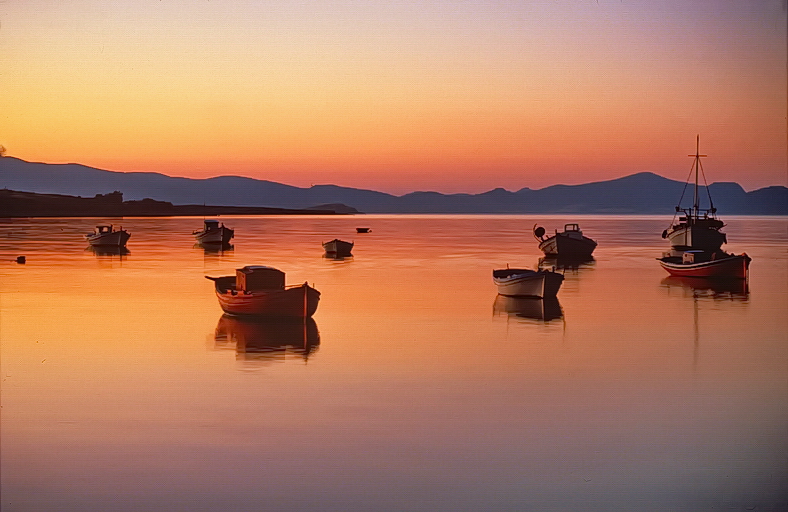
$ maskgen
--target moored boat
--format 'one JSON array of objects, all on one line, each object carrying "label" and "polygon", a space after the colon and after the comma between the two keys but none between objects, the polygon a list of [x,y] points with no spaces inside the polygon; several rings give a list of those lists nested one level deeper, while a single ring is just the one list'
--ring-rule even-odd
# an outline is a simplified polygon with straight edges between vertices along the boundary
[{"label": "moored boat", "polygon": [[565,224],[563,233],[556,230],[554,235],[545,238],[545,228],[534,225],[533,232],[534,237],[539,241],[539,248],[545,255],[566,258],[582,259],[590,257],[597,245],[596,241],[583,235],[578,224],[574,223]]},{"label": "moored boat", "polygon": [[669,252],[662,257],[658,259],[662,267],[673,276],[682,277],[711,278],[732,278],[743,279],[747,277],[748,269],[751,258],[745,253],[738,255],[727,254],[721,251],[710,253],[703,251],[692,250],[683,252],[682,257],[674,256]]},{"label": "moored boat", "polygon": [[696,154],[689,156],[694,158],[693,168],[694,174],[694,199],[692,208],[682,208],[680,199],[670,227],[662,232],[662,238],[670,240],[671,249],[657,259],[665,270],[673,276],[683,277],[747,279],[751,258],[745,253],[738,255],[727,253],[721,249],[722,244],[727,243],[727,235],[719,230],[726,225],[716,215],[717,210],[713,205],[708,185],[705,186],[708,197],[708,208],[700,208],[699,185],[699,176],[702,172],[701,158],[707,155],[699,155],[699,136],[696,140]]},{"label": "moored boat", "polygon": [[371,230],[371,228],[365,227],[357,227],[356,230],[357,233],[369,233]]},{"label": "moored boat", "polygon": [[217,220],[211,219],[204,220],[204,225],[203,229],[192,233],[195,237],[198,243],[203,244],[220,244],[227,245],[234,236],[234,230],[225,226],[225,225]]},{"label": "moored boat", "polygon": [[306,283],[299,285],[285,286],[285,273],[272,267],[262,266],[247,266],[236,270],[236,276],[205,277],[215,282],[215,292],[223,312],[232,315],[294,317],[311,317],[316,311],[321,293]]},{"label": "moored boat", "polygon": [[337,239],[334,239],[328,242],[324,242],[322,245],[326,253],[327,254],[333,256],[349,256],[354,246],[354,242],[348,242]]},{"label": "moored boat", "polygon": [[516,297],[536,297],[540,298],[551,297],[555,297],[564,279],[563,275],[559,273],[547,270],[535,270],[507,268],[503,269],[493,270],[493,280],[497,287],[500,295]]},{"label": "moored boat", "polygon": [[105,246],[124,247],[131,235],[126,231],[121,228],[116,230],[113,225],[97,225],[95,231],[84,236],[91,246]]}]

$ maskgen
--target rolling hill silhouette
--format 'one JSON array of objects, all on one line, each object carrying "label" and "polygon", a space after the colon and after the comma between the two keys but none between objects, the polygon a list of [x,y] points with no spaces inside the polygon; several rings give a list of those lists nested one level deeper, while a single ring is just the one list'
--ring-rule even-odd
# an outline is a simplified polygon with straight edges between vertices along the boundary
[{"label": "rolling hill silhouette", "polygon": [[[127,200],[151,199],[176,204],[203,204],[298,209],[337,203],[350,206],[365,213],[549,213],[670,214],[685,187],[684,183],[668,179],[650,172],[643,172],[616,179],[577,185],[556,185],[540,189],[524,188],[513,192],[498,188],[479,194],[443,194],[435,192],[414,192],[400,196],[369,190],[331,185],[320,185],[304,188],[269,181],[237,176],[225,176],[203,179],[172,177],[152,172],[119,172],[102,170],[78,164],[52,164],[29,162],[13,157],[1,157],[0,162],[0,188],[51,194],[64,194],[89,197],[114,191],[121,191]],[[747,192],[736,183],[720,182],[708,186],[716,207],[726,214],[788,215],[788,187],[774,186]],[[688,187],[682,204],[686,205],[692,201],[692,190]],[[705,187],[700,193],[704,205],[709,204]]]}]

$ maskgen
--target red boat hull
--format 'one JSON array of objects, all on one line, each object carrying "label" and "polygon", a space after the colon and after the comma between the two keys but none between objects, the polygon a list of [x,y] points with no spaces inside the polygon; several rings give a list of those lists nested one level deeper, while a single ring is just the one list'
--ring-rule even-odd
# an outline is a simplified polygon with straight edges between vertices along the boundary
[{"label": "red boat hull", "polygon": [[734,255],[714,260],[697,263],[681,263],[670,261],[670,258],[658,258],[662,267],[673,276],[682,277],[720,278],[724,277],[731,278],[738,278],[743,279],[747,278],[749,265],[751,258],[745,254],[740,255]]},{"label": "red boat hull", "polygon": [[320,296],[320,292],[306,284],[280,290],[272,290],[248,292],[239,292],[234,289],[220,290],[217,285],[216,294],[222,309],[225,313],[232,315],[285,317],[310,317],[315,313]]}]

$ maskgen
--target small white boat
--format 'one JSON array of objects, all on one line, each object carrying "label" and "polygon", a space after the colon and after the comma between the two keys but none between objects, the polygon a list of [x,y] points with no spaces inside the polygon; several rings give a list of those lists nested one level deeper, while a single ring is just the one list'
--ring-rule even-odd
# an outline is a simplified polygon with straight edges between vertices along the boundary
[{"label": "small white boat", "polygon": [[535,270],[507,268],[503,269],[493,270],[493,280],[497,287],[499,295],[518,297],[536,297],[540,298],[551,297],[555,297],[564,279],[563,275],[559,273],[547,270]]},{"label": "small white boat", "polygon": [[104,246],[125,247],[130,235],[127,231],[122,229],[115,230],[113,225],[98,225],[94,232],[84,235],[91,246]]},{"label": "small white boat", "polygon": [[192,232],[199,244],[222,244],[226,245],[234,236],[234,230],[225,226],[217,220],[211,219],[204,220],[203,230]]},{"label": "small white boat", "polygon": [[328,242],[324,242],[322,245],[326,253],[327,254],[333,256],[350,256],[353,248],[354,244],[353,242],[348,242],[337,239],[335,239]]},{"label": "small white boat", "polygon": [[565,224],[563,232],[555,231],[555,235],[545,238],[545,228],[534,226],[533,231],[534,236],[539,242],[539,248],[545,255],[579,259],[590,258],[597,245],[596,241],[584,236],[577,223]]}]

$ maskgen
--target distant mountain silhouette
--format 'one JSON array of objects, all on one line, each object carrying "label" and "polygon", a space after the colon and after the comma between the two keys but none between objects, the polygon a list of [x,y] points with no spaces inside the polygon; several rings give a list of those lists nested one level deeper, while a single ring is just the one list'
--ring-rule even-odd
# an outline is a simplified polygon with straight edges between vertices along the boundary
[{"label": "distant mountain silhouette", "polygon": [[[344,204],[366,213],[550,213],[671,214],[686,185],[647,171],[616,179],[577,185],[557,185],[535,190],[526,188],[513,192],[498,188],[479,194],[443,194],[435,192],[415,192],[399,196],[368,190],[330,185],[320,185],[302,188],[269,181],[236,176],[226,176],[204,179],[170,177],[159,173],[106,171],[77,164],[52,164],[28,162],[12,157],[1,157],[0,162],[0,187],[23,191],[92,197],[114,191],[122,191],[126,200],[140,200],[146,198],[178,204],[203,204],[301,209],[313,208],[319,205]],[[708,186],[715,205],[722,214],[788,215],[788,187],[773,186],[747,192],[737,183],[720,182]],[[692,187],[687,186],[682,205],[692,203]],[[709,204],[705,186],[700,192],[704,205]]]}]

